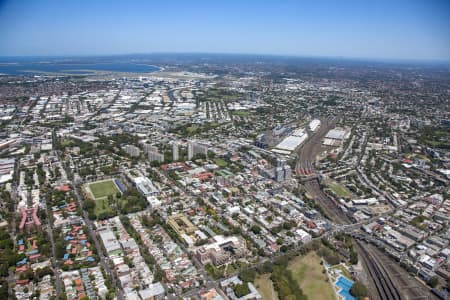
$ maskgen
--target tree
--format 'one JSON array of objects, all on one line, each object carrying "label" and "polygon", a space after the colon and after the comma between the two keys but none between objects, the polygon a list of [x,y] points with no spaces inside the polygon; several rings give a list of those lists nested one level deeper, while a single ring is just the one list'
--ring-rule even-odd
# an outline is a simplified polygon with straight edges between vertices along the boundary
[{"label": "tree", "polygon": [[165,279],[165,274],[159,266],[157,266],[156,269],[156,271],[154,275],[154,281],[156,282],[161,281]]},{"label": "tree", "polygon": [[356,265],[358,262],[358,256],[357,252],[352,249],[352,251],[350,253],[350,261],[352,265]]},{"label": "tree", "polygon": [[55,243],[55,254],[57,258],[62,258],[66,252],[65,249],[64,243],[62,241],[58,240]]},{"label": "tree", "polygon": [[357,282],[354,283],[350,290],[350,294],[357,298],[358,299],[362,299],[368,296],[368,291],[365,285],[357,281]]},{"label": "tree", "polygon": [[257,225],[252,225],[254,226],[251,226],[250,230],[255,234],[259,234],[261,232],[261,228]]},{"label": "tree", "polygon": [[150,165],[153,167],[158,167],[162,164],[158,161],[156,160],[154,160],[150,162]]},{"label": "tree", "polygon": [[240,298],[250,293],[247,282],[242,284],[239,284],[235,286],[234,291],[237,297]]},{"label": "tree", "polygon": [[431,287],[434,288],[438,285],[439,281],[437,277],[438,276],[434,276],[430,278],[429,282],[428,282]]},{"label": "tree", "polygon": [[36,270],[36,276],[39,278],[41,278],[45,276],[46,275],[53,275],[53,272],[51,268],[50,267],[46,267],[44,268],[40,268]]},{"label": "tree", "polygon": [[87,210],[88,211],[89,211],[95,208],[96,204],[94,200],[90,199],[85,199],[83,205],[83,209]]},{"label": "tree", "polygon": [[211,159],[214,159],[215,157],[215,152],[214,152],[210,150],[208,150],[207,153],[207,157]]},{"label": "tree", "polygon": [[252,269],[244,269],[239,273],[239,277],[242,281],[247,282],[253,282],[255,279],[256,275],[256,271],[255,271]]}]

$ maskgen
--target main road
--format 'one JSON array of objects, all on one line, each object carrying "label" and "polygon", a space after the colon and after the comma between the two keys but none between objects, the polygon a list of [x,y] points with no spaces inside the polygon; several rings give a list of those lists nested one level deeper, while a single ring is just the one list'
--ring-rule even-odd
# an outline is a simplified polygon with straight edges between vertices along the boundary
[{"label": "main road", "polygon": [[[96,233],[93,226],[93,222],[89,219],[88,214],[84,209],[83,211],[83,217],[88,229],[88,233],[94,242],[98,253],[100,258],[100,264],[111,279],[112,286],[115,292],[116,297],[120,300],[123,300],[123,296],[122,291],[118,285],[114,271],[110,268],[103,250],[103,248],[98,240]],[[75,181],[72,181],[73,190],[79,206],[81,209],[83,206],[82,198],[80,195],[77,188]]]},{"label": "main road", "polygon": [[[87,226],[89,235],[94,242],[98,254],[100,258],[100,263],[102,267],[111,279],[112,287],[114,290],[115,295],[119,300],[123,300],[123,293],[120,287],[118,286],[116,277],[114,271],[110,268],[102,246],[98,240],[96,233],[94,229],[93,222],[89,218],[88,213],[83,209],[83,200],[78,191],[77,185],[74,179],[72,179],[71,183],[73,190],[73,192],[77,200],[78,205],[82,210],[82,214],[84,221]],[[55,151],[57,158],[61,162],[60,154],[59,151]]]}]

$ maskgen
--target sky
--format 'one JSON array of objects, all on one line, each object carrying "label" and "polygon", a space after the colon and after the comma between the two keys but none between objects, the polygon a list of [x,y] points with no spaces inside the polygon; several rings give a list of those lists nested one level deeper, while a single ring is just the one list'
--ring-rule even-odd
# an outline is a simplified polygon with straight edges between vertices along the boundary
[{"label": "sky", "polygon": [[185,0],[38,0],[0,0],[0,56],[69,56],[104,55],[165,52],[178,53],[226,53],[292,55],[298,56],[430,60],[450,60],[450,1],[446,0],[297,0],[259,1],[247,0],[211,0],[207,1]]}]

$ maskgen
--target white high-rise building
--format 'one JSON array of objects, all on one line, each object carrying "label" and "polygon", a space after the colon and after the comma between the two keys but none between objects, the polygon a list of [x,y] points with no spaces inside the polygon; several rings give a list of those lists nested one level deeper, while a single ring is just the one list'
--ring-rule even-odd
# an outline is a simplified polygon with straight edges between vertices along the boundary
[{"label": "white high-rise building", "polygon": [[284,180],[284,172],[283,168],[280,167],[276,167],[275,170],[275,181],[280,182]]},{"label": "white high-rise building", "polygon": [[145,144],[143,145],[144,153],[147,153],[151,151],[156,152],[158,151],[158,148],[150,144]]},{"label": "white high-rise building", "polygon": [[126,153],[133,157],[138,157],[140,155],[140,151],[141,151],[138,147],[131,145],[127,145],[123,148],[125,152]]},{"label": "white high-rise building", "polygon": [[291,179],[292,175],[292,171],[290,166],[288,165],[286,160],[282,159],[277,159],[276,164],[276,166],[274,170],[275,179],[278,183],[279,182]]},{"label": "white high-rise building", "polygon": [[287,164],[284,168],[284,180],[288,180],[291,179],[292,174],[292,170],[290,166],[288,165]]},{"label": "white high-rise building", "polygon": [[148,158],[150,162],[155,161],[159,161],[157,162],[162,163],[164,160],[164,154],[162,154],[156,151],[149,151],[148,154]]},{"label": "white high-rise building", "polygon": [[179,149],[177,141],[176,143],[175,141],[172,145],[173,161],[178,161],[179,159]]},{"label": "white high-rise building", "polygon": [[189,160],[193,158],[196,154],[204,154],[206,157],[207,155],[208,148],[206,146],[199,144],[195,142],[188,142],[188,158]]}]

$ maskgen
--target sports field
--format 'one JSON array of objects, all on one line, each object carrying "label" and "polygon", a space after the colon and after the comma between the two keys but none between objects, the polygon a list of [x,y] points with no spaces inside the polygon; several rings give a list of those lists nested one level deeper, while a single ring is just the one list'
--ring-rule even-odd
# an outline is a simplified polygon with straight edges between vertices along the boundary
[{"label": "sports field", "polygon": [[94,182],[87,185],[86,190],[90,195],[96,203],[95,210],[95,214],[98,216],[103,213],[112,213],[112,209],[108,200],[107,197],[111,195],[115,199],[118,192],[120,192],[118,188],[114,182],[114,179],[105,180]]},{"label": "sports field", "polygon": [[95,200],[99,200],[108,196],[111,195],[115,196],[119,191],[113,180],[108,180],[104,181],[100,181],[92,183],[89,184],[89,188]]}]

